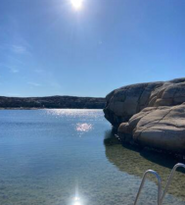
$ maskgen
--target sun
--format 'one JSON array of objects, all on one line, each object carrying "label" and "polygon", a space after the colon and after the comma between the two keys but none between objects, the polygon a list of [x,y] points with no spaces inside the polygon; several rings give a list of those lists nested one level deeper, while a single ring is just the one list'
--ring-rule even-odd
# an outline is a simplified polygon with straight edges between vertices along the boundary
[{"label": "sun", "polygon": [[73,7],[77,10],[81,9],[82,8],[83,0],[71,0],[71,3]]}]

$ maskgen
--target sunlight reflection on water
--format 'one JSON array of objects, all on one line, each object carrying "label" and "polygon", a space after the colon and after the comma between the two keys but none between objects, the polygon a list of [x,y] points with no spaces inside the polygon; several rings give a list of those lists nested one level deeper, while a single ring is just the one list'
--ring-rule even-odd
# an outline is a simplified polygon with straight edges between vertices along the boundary
[{"label": "sunlight reflection on water", "polygon": [[92,124],[84,123],[77,123],[76,128],[77,131],[82,132],[87,132],[91,130],[92,128]]},{"label": "sunlight reflection on water", "polygon": [[101,110],[91,109],[93,110],[81,109],[47,109],[46,111],[47,115],[60,116],[70,116],[77,117],[82,116],[87,117],[85,116],[89,117],[90,116],[96,118],[99,116],[99,111]]},{"label": "sunlight reflection on water", "polygon": [[[104,118],[102,110],[73,110],[55,109],[49,110],[6,110],[0,112],[0,192],[0,205],[75,205],[118,205],[122,204],[129,205],[134,203],[134,199],[140,185],[142,176],[144,171],[150,168],[156,170],[161,176],[163,180],[167,179],[171,167],[176,163],[170,158],[163,157],[160,153],[139,152],[133,149],[130,149],[119,144],[112,134],[110,125]],[[163,204],[185,205],[184,178],[184,173],[178,171]],[[156,203],[157,188],[155,180],[149,178],[141,196],[140,204],[145,205],[151,205]]]}]

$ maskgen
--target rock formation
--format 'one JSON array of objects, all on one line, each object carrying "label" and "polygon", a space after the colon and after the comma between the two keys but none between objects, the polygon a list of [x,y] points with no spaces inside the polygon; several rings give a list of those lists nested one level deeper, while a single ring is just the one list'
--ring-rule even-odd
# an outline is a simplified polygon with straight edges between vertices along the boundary
[{"label": "rock formation", "polygon": [[185,78],[164,82],[145,83],[127,86],[117,89],[108,94],[106,97],[107,104],[104,110],[105,116],[118,131],[118,135],[122,141],[149,147],[165,150],[172,152],[184,154],[185,150],[185,82]]}]

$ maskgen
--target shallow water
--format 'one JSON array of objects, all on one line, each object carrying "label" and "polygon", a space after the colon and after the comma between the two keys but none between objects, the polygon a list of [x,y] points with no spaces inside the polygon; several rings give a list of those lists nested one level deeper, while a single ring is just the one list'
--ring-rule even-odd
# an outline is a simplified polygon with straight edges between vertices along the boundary
[{"label": "shallow water", "polygon": [[[10,110],[0,110],[0,205],[87,205],[108,205],[133,204],[136,193],[140,184],[142,175],[145,170],[149,168],[154,169],[160,173],[163,181],[165,181],[172,167],[176,162],[168,157],[164,157],[159,154],[149,152],[145,153],[126,148],[119,144],[112,137],[110,131],[111,127],[109,123],[104,119],[102,110],[54,110]],[[173,183],[165,199],[164,204],[172,204],[185,205],[185,174],[181,172],[177,172]],[[140,200],[138,204],[156,204],[157,189],[155,179],[149,178],[143,191]]]}]

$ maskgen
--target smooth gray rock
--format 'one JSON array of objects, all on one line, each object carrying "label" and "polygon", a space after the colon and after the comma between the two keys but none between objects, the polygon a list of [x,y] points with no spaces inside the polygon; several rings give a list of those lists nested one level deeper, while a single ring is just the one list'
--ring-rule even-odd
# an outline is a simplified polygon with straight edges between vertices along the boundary
[{"label": "smooth gray rock", "polygon": [[185,100],[185,78],[181,79],[176,79],[171,81],[165,82],[144,83],[140,84],[131,85],[122,87],[113,91],[106,96],[107,103],[105,109],[104,108],[105,117],[113,126],[117,128],[121,122],[127,122],[133,115],[139,112],[143,109],[147,107],[170,106],[182,104]]},{"label": "smooth gray rock", "polygon": [[155,148],[173,152],[178,153],[185,153],[185,103],[177,106],[166,107],[162,107],[146,108],[139,113],[135,115],[130,119],[128,123],[123,123],[119,126],[118,130],[120,138],[124,140],[125,134],[127,137],[127,133],[132,133],[132,139],[129,140],[140,145]]},{"label": "smooth gray rock", "polygon": [[165,82],[146,83],[127,86],[117,89],[113,91],[106,97],[107,103],[106,107],[104,110],[105,116],[109,121],[117,130],[118,127],[118,133],[121,139],[127,142],[164,150],[177,153],[183,153],[184,155],[185,149],[185,83],[185,78],[180,79],[176,79],[171,81]]},{"label": "smooth gray rock", "polygon": [[162,85],[164,83],[158,82],[156,83],[146,83],[127,86],[117,89],[113,91],[109,94],[106,97],[107,104],[104,110],[105,116],[106,119],[111,122],[111,123],[114,127],[118,127],[121,122],[125,122],[129,120],[132,116],[140,111],[148,105],[149,98],[151,94],[152,91],[156,88]]}]

